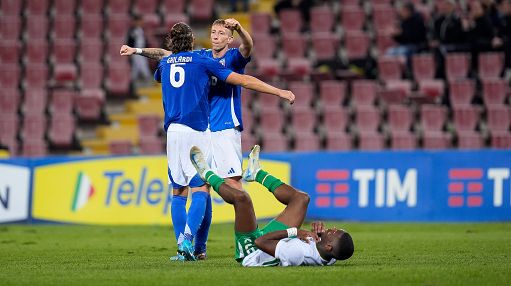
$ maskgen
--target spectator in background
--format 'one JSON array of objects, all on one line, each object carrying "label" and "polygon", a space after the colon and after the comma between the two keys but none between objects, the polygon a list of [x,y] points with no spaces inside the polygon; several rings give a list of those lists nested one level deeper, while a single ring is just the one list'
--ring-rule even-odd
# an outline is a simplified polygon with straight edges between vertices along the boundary
[{"label": "spectator in background", "polygon": [[311,0],[278,0],[274,6],[274,10],[277,15],[283,10],[288,9],[299,9],[301,13],[304,24],[305,24],[307,27],[310,20],[310,11],[313,5],[313,1]]},{"label": "spectator in background", "polygon": [[420,50],[426,43],[426,29],[423,16],[416,12],[414,4],[410,2],[407,2],[399,6],[398,14],[400,21],[399,26],[393,34],[393,38],[399,45],[392,47],[387,50],[386,54],[392,56],[406,56],[408,58],[414,53]]},{"label": "spectator in background", "polygon": [[[148,45],[147,40],[144,33],[143,26],[143,18],[139,15],[135,15],[133,18],[132,25],[129,30],[127,36],[126,41],[129,46],[136,48],[143,48]],[[139,81],[140,80],[144,81],[148,81],[152,80],[152,74],[149,68],[148,62],[147,58],[143,57],[130,57],[131,67],[131,78],[133,82]]]},{"label": "spectator in background", "polygon": [[237,12],[238,10],[238,2],[242,2],[243,6],[243,12],[248,12],[249,8],[249,0],[230,0],[231,6],[231,12]]},{"label": "spectator in background", "polygon": [[504,0],[500,3],[499,10],[500,18],[500,22],[498,28],[498,35],[502,40],[503,44],[503,48],[505,55],[505,68],[507,72],[506,78],[511,77],[511,0]]},{"label": "spectator in background", "polygon": [[497,4],[495,0],[482,0],[480,1],[485,12],[488,16],[490,19],[493,26],[497,28],[500,23],[500,17],[498,8]]}]

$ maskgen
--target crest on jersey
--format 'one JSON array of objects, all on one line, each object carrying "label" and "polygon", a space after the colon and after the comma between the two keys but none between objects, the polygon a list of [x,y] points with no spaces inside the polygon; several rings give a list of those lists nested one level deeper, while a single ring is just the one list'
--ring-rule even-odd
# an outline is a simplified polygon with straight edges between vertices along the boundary
[{"label": "crest on jersey", "polygon": [[221,64],[224,66],[225,66],[225,59],[226,58],[222,59],[218,62]]}]

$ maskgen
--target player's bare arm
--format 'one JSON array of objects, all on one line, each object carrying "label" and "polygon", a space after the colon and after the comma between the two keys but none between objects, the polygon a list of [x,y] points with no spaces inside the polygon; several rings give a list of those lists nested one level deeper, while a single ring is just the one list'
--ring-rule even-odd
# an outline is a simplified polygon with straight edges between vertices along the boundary
[{"label": "player's bare arm", "polygon": [[252,76],[248,75],[244,75],[233,72],[227,77],[226,82],[230,84],[237,85],[241,86],[245,88],[260,92],[272,94],[278,96],[287,100],[293,105],[295,99],[295,95],[291,91],[287,90],[283,90],[267,84],[260,80]]},{"label": "player's bare arm", "polygon": [[[286,230],[277,231],[271,232],[259,237],[255,241],[256,246],[263,251],[275,257],[275,252],[278,242],[283,239],[289,237],[288,231]],[[315,241],[318,241],[319,239],[317,234],[306,230],[298,229],[296,237],[304,241],[308,241],[309,238],[311,238]]]},{"label": "player's bare arm", "polygon": [[[168,56],[172,54],[170,51],[164,49],[158,48],[141,48],[141,53],[137,55],[139,55],[155,60],[160,60],[164,57]],[[137,49],[126,45],[123,45],[120,50],[120,55],[123,56],[130,56],[136,54]]]},{"label": "player's bare arm", "polygon": [[225,24],[226,28],[236,31],[240,37],[241,41],[241,43],[239,47],[239,50],[243,57],[247,58],[251,55],[253,47],[253,40],[249,33],[247,32],[237,20],[231,18],[225,20]]}]

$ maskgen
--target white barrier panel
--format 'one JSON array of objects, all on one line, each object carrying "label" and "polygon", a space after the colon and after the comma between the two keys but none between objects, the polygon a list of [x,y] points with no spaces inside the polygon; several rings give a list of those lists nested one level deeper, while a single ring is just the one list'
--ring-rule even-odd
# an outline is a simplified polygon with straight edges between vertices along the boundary
[{"label": "white barrier panel", "polygon": [[0,164],[0,223],[26,220],[28,218],[29,202],[29,192],[30,170],[26,167],[4,164]]}]

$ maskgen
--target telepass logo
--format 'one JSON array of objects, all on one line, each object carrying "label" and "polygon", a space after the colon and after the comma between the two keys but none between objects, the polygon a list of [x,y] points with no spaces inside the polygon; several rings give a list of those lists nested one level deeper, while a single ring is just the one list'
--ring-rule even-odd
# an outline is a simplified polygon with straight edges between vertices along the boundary
[{"label": "telepass logo", "polygon": [[95,190],[88,176],[81,171],[78,175],[76,182],[75,191],[72,204],[72,211],[75,212],[84,207],[92,196],[95,194]]}]

